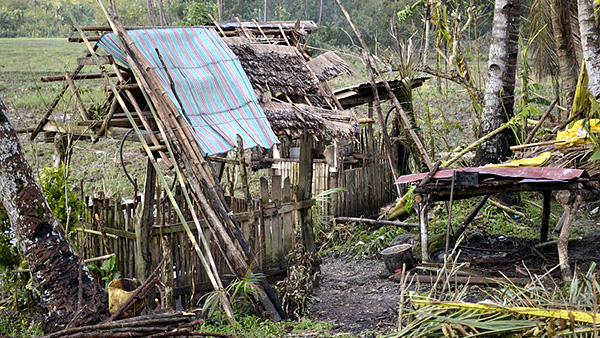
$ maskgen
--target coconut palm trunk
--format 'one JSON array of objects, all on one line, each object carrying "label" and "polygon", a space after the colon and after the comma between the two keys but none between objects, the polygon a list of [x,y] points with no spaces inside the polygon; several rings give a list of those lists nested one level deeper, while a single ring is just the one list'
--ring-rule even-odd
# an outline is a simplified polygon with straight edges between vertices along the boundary
[{"label": "coconut palm trunk", "polygon": [[[67,324],[78,325],[95,323],[105,318],[108,312],[107,294],[101,286],[93,280],[87,269],[80,267],[78,256],[66,240],[58,222],[51,210],[25,158],[16,134],[7,117],[7,108],[0,97],[0,201],[6,210],[17,238],[19,250],[28,263],[35,288],[39,291],[40,305],[43,312],[44,328],[47,332],[56,330]],[[82,292],[81,302],[77,301],[80,288]],[[81,287],[79,282],[81,274]]]},{"label": "coconut palm trunk", "polygon": [[[518,50],[518,35],[519,31],[521,0],[496,0],[495,4],[492,34],[492,43],[490,47],[488,73],[488,77],[484,97],[484,108],[482,114],[482,122],[480,130],[480,136],[486,135],[508,121],[514,114],[514,92]],[[515,144],[515,137],[511,130],[507,129],[485,142],[477,151],[476,162],[482,164],[491,162],[495,163],[505,160],[510,154],[509,146]]]},{"label": "coconut palm trunk", "polygon": [[552,27],[558,59],[560,75],[563,89],[565,90],[566,99],[566,103],[569,108],[572,107],[573,100],[577,84],[579,69],[579,65],[577,57],[571,23],[571,7],[569,4],[575,0],[551,0],[550,4],[551,10]]},{"label": "coconut palm trunk", "polygon": [[600,49],[599,32],[595,22],[595,17],[593,9],[593,0],[578,0],[578,13],[582,47],[585,63],[589,78],[588,87],[591,93],[594,95],[596,99],[600,99]]}]

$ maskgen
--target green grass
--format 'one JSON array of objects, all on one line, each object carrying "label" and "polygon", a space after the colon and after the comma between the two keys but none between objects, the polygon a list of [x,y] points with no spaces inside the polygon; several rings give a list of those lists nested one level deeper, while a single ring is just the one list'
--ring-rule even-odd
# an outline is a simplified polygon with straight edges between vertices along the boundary
[{"label": "green grass", "polygon": [[[63,82],[42,83],[40,78],[47,75],[58,75],[75,70],[77,66],[77,58],[85,56],[87,50],[83,44],[69,43],[65,38],[0,38],[0,94],[10,107],[9,116],[14,127],[19,128],[36,126],[47,106],[56,96],[63,86]],[[96,145],[84,140],[76,142],[71,163],[70,181],[78,187],[82,181],[87,196],[101,193],[109,197],[131,197],[133,190],[132,186],[126,179],[119,160],[119,139],[102,139]],[[47,166],[52,166],[53,144],[41,142],[45,135],[40,134],[35,142],[30,142],[24,134],[21,140],[28,160],[36,172]],[[145,162],[143,154],[139,151],[140,145],[136,142],[127,142],[124,151],[124,158],[131,175],[138,180],[138,185],[142,187],[144,179]],[[75,81],[80,88],[81,97],[87,107],[103,102],[106,96],[102,80]],[[73,119],[77,120],[81,119],[70,91],[67,91],[51,118],[61,120]],[[97,67],[87,65],[82,72],[98,72]]]},{"label": "green grass", "polygon": [[331,337],[335,335],[330,332],[332,324],[320,321],[312,321],[309,319],[304,319],[297,321],[287,321],[274,322],[251,315],[236,313],[235,318],[236,322],[236,326],[231,326],[224,316],[219,319],[213,319],[198,327],[198,329],[205,332],[229,334],[235,337],[246,338],[276,338],[288,336],[293,337],[311,336],[320,337]]}]

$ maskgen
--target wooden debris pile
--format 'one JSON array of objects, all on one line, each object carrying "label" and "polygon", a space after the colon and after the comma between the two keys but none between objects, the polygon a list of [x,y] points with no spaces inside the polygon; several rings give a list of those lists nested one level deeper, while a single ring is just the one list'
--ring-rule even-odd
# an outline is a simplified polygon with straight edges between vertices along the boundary
[{"label": "wooden debris pile", "polygon": [[522,151],[516,150],[514,157],[517,159],[530,158],[536,157],[546,152],[552,152],[552,157],[543,165],[549,167],[572,168],[584,169],[592,177],[600,175],[600,167],[597,162],[589,160],[592,154],[593,145],[590,144],[567,147],[563,146],[558,146],[554,144],[547,144],[521,150]]},{"label": "wooden debris pile", "polygon": [[133,338],[142,337],[191,337],[195,336],[202,337],[231,337],[230,335],[217,333],[213,333],[198,331],[196,327],[204,322],[196,312],[187,312],[179,311],[156,314],[153,314],[92,325],[70,328],[63,330],[44,336],[43,338],[56,338],[60,337],[67,338],[95,337],[100,338],[114,338],[129,337]]}]

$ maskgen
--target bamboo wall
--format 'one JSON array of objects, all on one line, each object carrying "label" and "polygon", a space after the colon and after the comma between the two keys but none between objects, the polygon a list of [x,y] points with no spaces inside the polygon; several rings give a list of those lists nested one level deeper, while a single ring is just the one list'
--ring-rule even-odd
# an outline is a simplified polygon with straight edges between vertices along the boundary
[{"label": "bamboo wall", "polygon": [[[338,187],[346,188],[345,192],[332,195],[329,201],[317,201],[321,213],[325,215],[354,217],[359,216],[370,216],[379,213],[380,208],[392,202],[396,197],[391,171],[386,161],[378,160],[356,167],[351,167],[338,171],[325,162],[319,162],[313,163],[313,178],[312,189],[313,197],[324,191]],[[291,160],[282,159],[277,165],[276,172],[282,177],[288,177],[294,183],[298,181],[298,162]]]},{"label": "bamboo wall", "polygon": [[[256,254],[255,260],[268,276],[286,272],[285,257],[292,248],[294,240],[294,231],[297,220],[297,212],[302,206],[294,201],[290,180],[273,177],[276,185],[261,182],[261,199],[254,201],[255,206],[254,219],[256,225],[253,243],[249,243]],[[116,255],[116,267],[124,277],[135,278],[136,246],[136,237],[134,229],[135,214],[133,201],[117,203],[108,199],[96,198],[88,199],[88,207],[83,224],[86,230],[77,232],[77,239],[86,259],[113,253]],[[204,291],[212,290],[210,284],[197,255],[191,246],[183,227],[176,216],[171,205],[166,199],[155,205],[155,222],[152,233],[152,260],[154,266],[163,255],[163,250],[167,249],[170,253],[172,272],[163,272],[163,279],[172,275],[173,280],[174,296],[178,304],[184,308],[194,305]],[[248,211],[238,212],[246,209],[245,201],[235,198],[229,198],[235,217],[239,222],[244,235],[247,240],[252,229]],[[223,279],[233,275],[226,263],[219,248],[211,240],[211,251]],[[176,194],[183,212],[187,219],[191,219],[189,211],[180,194]],[[203,220],[201,228],[206,238],[210,241],[211,233]],[[196,238],[198,233],[192,221],[189,225]],[[138,199],[136,210],[141,214],[141,204]]]}]

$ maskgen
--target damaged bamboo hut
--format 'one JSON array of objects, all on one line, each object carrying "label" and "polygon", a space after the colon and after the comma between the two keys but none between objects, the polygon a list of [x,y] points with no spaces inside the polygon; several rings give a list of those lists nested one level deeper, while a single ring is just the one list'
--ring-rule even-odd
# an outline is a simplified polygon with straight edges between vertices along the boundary
[{"label": "damaged bamboo hut", "polygon": [[[352,70],[342,59],[329,52],[313,59],[302,47],[314,24],[295,23],[216,23],[215,28],[124,28],[110,15],[111,32],[105,27],[74,27],[79,37],[70,41],[86,43],[88,54],[77,60],[78,65],[74,72],[44,77],[42,81],[64,81],[63,86],[30,136],[34,139],[43,132],[48,139],[67,134],[95,141],[104,136],[126,136],[134,131],[148,156],[144,195],[134,197],[132,204],[89,197],[90,210],[81,233],[87,233],[86,258],[115,254],[117,265],[126,274],[143,278],[167,251],[169,258],[162,276],[164,284],[173,286],[172,293],[165,295],[169,307],[189,305],[205,291],[222,287],[222,277],[230,273],[241,278],[246,272],[276,274],[285,272],[285,256],[293,246],[295,229],[299,229],[306,250],[314,250],[311,210],[313,194],[335,187],[347,187],[349,198],[343,196],[334,201],[330,212],[341,214],[363,209],[373,214],[383,205],[394,199],[393,190],[383,177],[391,177],[382,157],[370,162],[353,150],[344,154],[344,147],[352,148],[359,131],[359,123],[353,112],[343,109],[326,80]],[[271,164],[268,179],[261,179],[261,197],[250,201],[225,195],[221,182],[224,167],[233,161],[223,155],[238,145],[238,136],[242,145],[237,151],[258,146],[269,148],[276,143],[283,143],[271,155],[257,160]],[[94,118],[78,94],[77,82],[88,79],[102,80],[107,93],[98,118]],[[281,303],[264,279],[259,297],[265,311],[273,319],[285,318]],[[64,122],[52,118],[58,104],[70,91],[80,116]],[[163,162],[177,173],[177,188],[171,192],[157,162]],[[184,55],[175,55],[172,41],[183,41]],[[223,57],[229,69],[221,70],[215,57]],[[136,204],[141,210],[141,221],[136,221]],[[202,74],[212,74],[207,84]],[[239,116],[227,119],[222,112]],[[379,194],[377,199],[369,198],[375,190]],[[195,55],[186,56],[192,45]],[[299,154],[289,156],[295,146]],[[218,107],[215,101],[230,105]],[[234,97],[242,101],[232,103]]]}]

